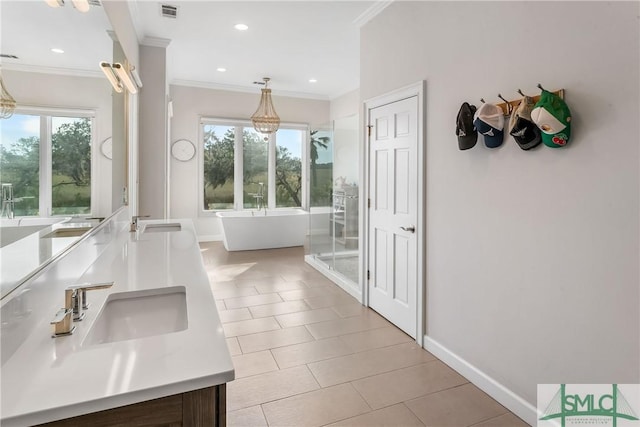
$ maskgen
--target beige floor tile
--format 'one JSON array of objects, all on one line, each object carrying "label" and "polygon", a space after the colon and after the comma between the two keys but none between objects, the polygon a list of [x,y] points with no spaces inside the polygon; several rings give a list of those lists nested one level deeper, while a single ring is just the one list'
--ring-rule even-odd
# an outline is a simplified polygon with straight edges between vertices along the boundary
[{"label": "beige floor tile", "polygon": [[[351,296],[341,291],[343,293],[337,293],[330,295],[317,296],[308,298],[305,298],[305,300],[312,309],[330,307],[337,305],[352,304],[354,301],[357,302],[357,300]],[[312,288],[313,290],[318,289],[325,289],[323,288]]]},{"label": "beige floor tile", "polygon": [[254,318],[264,317],[297,312],[309,310],[309,308],[304,301],[300,300],[295,301],[287,301],[250,307],[249,309]]},{"label": "beige floor tile", "polygon": [[255,285],[255,287],[259,293],[263,294],[277,292],[283,292],[296,290],[309,289],[303,282],[295,281],[284,281],[284,279],[281,283],[267,284],[259,284]]},{"label": "beige floor tile", "polygon": [[393,346],[387,347],[312,363],[308,365],[321,386],[325,387],[351,381],[370,376],[428,362],[436,358],[412,342]]},{"label": "beige floor tile", "polygon": [[[333,310],[326,308],[328,309],[320,309],[280,315],[275,316],[277,321],[279,322],[282,327],[290,327],[321,322],[338,318],[337,314]],[[299,301],[291,301],[294,302],[301,302]]]},{"label": "beige floor tile", "polygon": [[423,427],[424,425],[404,404],[400,403],[386,408],[374,411],[355,417],[344,420],[330,425],[330,426],[351,427],[396,427],[400,426],[405,427]]},{"label": "beige floor tile", "polygon": [[316,280],[326,279],[326,277],[308,265],[308,269],[296,271],[284,271],[279,274],[287,281],[294,281],[301,280],[306,282]]},{"label": "beige floor tile", "polygon": [[391,323],[376,315],[366,315],[347,318],[343,318],[312,324],[306,326],[315,338],[319,339],[343,335],[377,328],[388,327]]},{"label": "beige floor tile", "polygon": [[347,304],[336,305],[332,306],[332,309],[337,312],[340,317],[350,317],[360,315],[370,310],[370,309],[356,301],[354,302],[352,301]]},{"label": "beige floor tile", "polygon": [[260,405],[229,412],[227,412],[227,427],[267,427],[268,425],[264,416],[262,409]]},{"label": "beige floor tile", "polygon": [[[403,332],[394,326],[379,328],[355,333],[341,336],[340,339],[344,341],[353,352],[358,352],[408,342],[413,342],[414,340]],[[276,319],[280,322],[276,316]]]},{"label": "beige floor tile", "polygon": [[230,288],[214,290],[212,291],[215,299],[218,300],[222,300],[237,297],[249,296],[254,295],[258,295],[258,291],[253,287],[245,287],[241,288],[235,287],[228,287]]},{"label": "beige floor tile", "polygon": [[235,356],[232,358],[235,371],[235,378],[241,378],[273,371],[278,370],[278,366],[269,350],[264,351]]},{"label": "beige floor tile", "polygon": [[263,410],[269,426],[321,426],[339,420],[368,412],[370,408],[362,398],[349,383],[333,387],[310,392],[269,403],[263,405]]},{"label": "beige floor tile", "polygon": [[518,417],[511,413],[508,413],[492,419],[478,423],[473,425],[473,427],[528,427],[529,425]]},{"label": "beige floor tile", "polygon": [[313,376],[309,371],[306,366],[300,366],[282,370],[276,371],[235,380],[227,384],[227,410],[232,411],[280,399],[318,389],[319,387]]},{"label": "beige floor tile", "polygon": [[229,310],[219,311],[220,318],[222,323],[226,323],[252,319],[251,314],[248,309],[249,308],[242,308]]},{"label": "beige floor tile", "polygon": [[226,310],[226,306],[224,302],[224,301],[219,300],[221,301],[215,301],[216,305],[218,311],[221,311]]},{"label": "beige floor tile", "polygon": [[233,282],[239,287],[254,287],[258,285],[276,285],[284,283],[287,283],[281,276],[277,275],[272,275],[274,276],[265,277],[257,279],[238,279]]},{"label": "beige floor tile", "polygon": [[332,281],[327,278],[323,276],[322,277],[312,278],[308,278],[301,280],[306,286],[310,288],[321,287],[332,287],[332,288],[336,286]]},{"label": "beige floor tile", "polygon": [[276,348],[315,340],[303,325],[298,327],[288,328],[254,334],[240,336],[238,339],[243,353],[247,353]]},{"label": "beige floor tile", "polygon": [[217,282],[222,282],[231,281],[238,278],[239,279],[249,270],[255,266],[255,262],[250,262],[246,263],[236,263],[232,264],[220,265],[207,269],[210,281]]},{"label": "beige floor tile", "polygon": [[355,381],[353,384],[373,409],[377,409],[394,404],[467,383],[466,379],[438,360],[386,373]]},{"label": "beige floor tile", "polygon": [[229,289],[236,288],[236,286],[234,281],[230,281],[218,282],[210,281],[210,286],[213,292],[214,292],[218,290],[224,290]]},{"label": "beige floor tile", "polygon": [[281,369],[290,367],[319,361],[332,358],[346,355],[351,353],[349,347],[342,341],[338,338],[327,339],[282,347],[270,350]]},{"label": "beige floor tile", "polygon": [[321,297],[325,297],[329,294],[334,295],[336,291],[332,288],[324,287],[320,287],[318,288],[308,288],[288,291],[284,291],[280,292],[280,296],[281,296],[283,300],[301,300],[306,298]]},{"label": "beige floor tile", "polygon": [[236,337],[231,337],[233,338],[226,338],[227,345],[229,349],[231,356],[239,355],[243,353],[242,352],[238,341]]},{"label": "beige floor tile", "polygon": [[239,336],[280,329],[279,323],[272,317],[265,317],[265,318],[245,320],[223,324],[224,331],[226,336],[229,337]]},{"label": "beige floor tile", "polygon": [[227,309],[231,309],[261,305],[274,303],[283,301],[278,294],[274,293],[272,294],[256,295],[226,299],[224,302]]},{"label": "beige floor tile", "polygon": [[409,409],[427,426],[456,426],[467,426],[496,417],[507,412],[505,408],[472,384],[466,384],[461,386],[430,394],[420,398],[406,402]]}]

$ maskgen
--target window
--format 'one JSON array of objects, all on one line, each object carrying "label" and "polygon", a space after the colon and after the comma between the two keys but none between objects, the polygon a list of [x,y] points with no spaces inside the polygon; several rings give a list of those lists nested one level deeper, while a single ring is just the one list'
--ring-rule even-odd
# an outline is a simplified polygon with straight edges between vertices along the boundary
[{"label": "window", "polygon": [[204,210],[231,209],[234,205],[234,161],[235,127],[231,126],[212,125],[203,125],[204,145],[203,149],[204,169]]},{"label": "window", "polygon": [[0,181],[4,184],[12,184],[15,203],[14,210],[16,216],[80,215],[91,214],[92,119],[88,117],[75,117],[58,115],[30,114],[15,114],[8,119],[4,119],[2,125],[2,141],[0,145]]},{"label": "window", "polygon": [[255,209],[259,206],[275,207],[300,207],[304,206],[303,185],[304,164],[302,160],[308,133],[306,126],[283,126],[275,133],[268,137],[255,131],[250,122],[235,121],[219,119],[203,119],[201,124],[203,145],[202,168],[202,190],[204,194],[203,211],[212,211],[226,209]]}]

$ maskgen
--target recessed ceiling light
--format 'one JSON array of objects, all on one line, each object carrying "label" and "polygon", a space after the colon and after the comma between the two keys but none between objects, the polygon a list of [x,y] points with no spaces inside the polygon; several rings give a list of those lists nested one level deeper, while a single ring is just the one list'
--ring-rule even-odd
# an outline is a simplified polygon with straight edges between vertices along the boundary
[{"label": "recessed ceiling light", "polygon": [[317,79],[313,78],[309,79],[309,82],[312,83],[316,83],[317,81]]},{"label": "recessed ceiling light", "polygon": [[222,67],[217,68],[217,71],[220,72],[225,72],[226,70],[226,68]]},{"label": "recessed ceiling light", "polygon": [[57,48],[52,48],[51,51],[55,53],[61,54],[64,53],[64,50]]},{"label": "recessed ceiling light", "polygon": [[240,31],[244,31],[248,30],[248,26],[245,24],[236,24],[234,27],[235,29]]}]

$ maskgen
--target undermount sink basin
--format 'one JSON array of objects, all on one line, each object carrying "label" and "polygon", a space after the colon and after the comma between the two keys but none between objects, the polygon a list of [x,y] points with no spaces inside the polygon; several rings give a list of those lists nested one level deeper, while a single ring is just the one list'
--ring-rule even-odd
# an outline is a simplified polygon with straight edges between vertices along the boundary
[{"label": "undermount sink basin", "polygon": [[141,338],[172,333],[186,330],[188,326],[186,300],[186,290],[184,286],[171,287],[116,293],[109,295],[100,313],[84,341],[83,345],[93,345]]},{"label": "undermount sink basin", "polygon": [[88,231],[92,229],[92,227],[66,227],[62,228],[58,228],[47,234],[41,237],[44,238],[50,238],[71,237],[75,237],[84,235]]},{"label": "undermount sink basin", "polygon": [[160,223],[158,224],[146,224],[144,231],[145,233],[150,232],[173,232],[181,230],[181,223]]}]

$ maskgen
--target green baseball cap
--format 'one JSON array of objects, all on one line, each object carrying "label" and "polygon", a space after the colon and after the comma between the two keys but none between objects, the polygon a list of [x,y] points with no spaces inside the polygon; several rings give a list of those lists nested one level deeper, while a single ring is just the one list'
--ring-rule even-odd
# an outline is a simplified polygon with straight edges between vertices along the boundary
[{"label": "green baseball cap", "polygon": [[536,124],[541,131],[542,142],[546,145],[553,148],[558,148],[566,146],[571,135],[571,113],[566,103],[557,95],[543,89],[541,96],[531,112],[532,121]]}]

